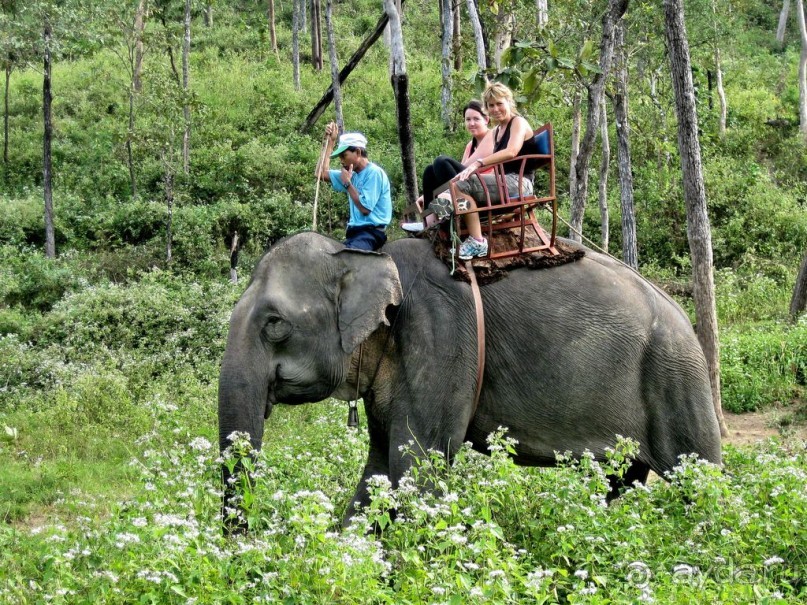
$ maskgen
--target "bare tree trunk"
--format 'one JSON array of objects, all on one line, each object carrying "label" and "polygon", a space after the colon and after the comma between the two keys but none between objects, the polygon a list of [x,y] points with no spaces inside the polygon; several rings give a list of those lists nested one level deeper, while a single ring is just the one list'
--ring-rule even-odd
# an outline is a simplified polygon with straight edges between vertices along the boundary
[{"label": "bare tree trunk", "polygon": [[453,10],[452,9],[453,22],[453,47],[452,51],[454,60],[454,71],[461,71],[462,67],[462,48],[460,0],[452,0]]},{"label": "bare tree trunk", "polygon": [[133,85],[135,92],[139,93],[142,89],[141,75],[144,54],[143,35],[145,24],[145,17],[147,6],[146,0],[139,0],[136,10],[134,22],[135,49],[133,73]]},{"label": "bare tree trunk", "polygon": [[659,75],[657,71],[650,72],[650,97],[659,114],[660,122],[662,145],[658,147],[657,164],[659,173],[663,173],[670,164],[671,158],[669,151],[669,139],[667,133],[667,115],[663,105],[659,99],[657,89],[658,77]]},{"label": "bare tree trunk", "polygon": [[190,75],[189,62],[191,39],[191,0],[185,0],[184,29],[182,66],[183,71],[182,76],[184,96],[183,107],[184,126],[183,141],[183,171],[185,175],[189,174],[190,137],[191,129],[191,121],[189,95],[189,79]]},{"label": "bare tree trunk", "polygon": [[714,282],[711,233],[707,209],[698,132],[698,126],[689,50],[684,17],[683,0],[664,0],[665,20],[665,30],[668,46],[678,121],[678,144],[681,161],[684,194],[687,210],[687,231],[690,248],[693,276],[693,295],[697,322],[696,331],[707,362],[711,385],[714,409],[723,437],[728,434],[721,406],[719,346]]},{"label": "bare tree trunk", "polygon": [[610,149],[606,103],[604,96],[600,102],[601,110],[601,119],[600,130],[602,157],[600,169],[599,188],[598,194],[601,224],[601,245],[603,249],[607,251],[609,247],[609,226],[608,191],[608,175],[610,164]]},{"label": "bare tree trunk", "polygon": [[300,6],[306,0],[293,0],[293,6],[292,41],[293,83],[296,91],[301,91],[300,72],[300,59],[299,40],[301,25],[301,13]]},{"label": "bare tree trunk", "polygon": [[275,23],[275,9],[274,0],[267,0],[267,18],[269,30],[271,50],[277,55],[278,51],[276,30]]},{"label": "bare tree trunk", "polygon": [[211,2],[207,2],[204,11],[204,25],[209,28],[213,26],[213,7]]},{"label": "bare tree trunk", "polygon": [[44,124],[43,147],[43,181],[45,236],[45,252],[47,258],[55,258],[56,254],[55,241],[55,231],[53,214],[52,185],[52,162],[51,158],[52,124],[51,55],[51,23],[45,22],[43,34],[44,50],[43,103],[43,120]]},{"label": "bare tree trunk", "polygon": [[800,132],[807,141],[807,25],[805,25],[805,17],[804,13],[803,0],[796,0],[797,19],[798,19],[801,41],[801,50],[798,75],[799,81],[799,102]]},{"label": "bare tree trunk", "polygon": [[[477,56],[478,69],[483,72],[487,69],[487,65],[485,44],[481,25],[475,2],[474,0],[466,0],[467,8],[469,14],[469,18],[474,34]],[[487,75],[485,79],[487,82]]]},{"label": "bare tree trunk", "polygon": [[510,10],[504,10],[505,7],[501,7],[496,17],[496,30],[494,46],[494,64],[497,71],[501,71],[501,61],[504,51],[510,47],[515,26],[515,19],[514,12]]},{"label": "bare tree trunk", "polygon": [[237,284],[238,280],[237,269],[239,244],[239,237],[237,231],[235,231],[233,236],[230,253],[230,283]]},{"label": "bare tree trunk", "polygon": [[453,33],[452,0],[441,0],[442,32],[442,52],[441,69],[442,75],[441,98],[441,115],[443,123],[445,129],[449,130],[451,126],[451,88],[452,84],[451,77],[451,57]]},{"label": "bare tree trunk", "polygon": [[611,68],[614,49],[614,31],[617,23],[621,18],[627,8],[628,0],[609,0],[608,8],[602,19],[602,35],[599,66],[601,71],[588,87],[588,104],[586,129],[576,161],[576,185],[572,195],[570,221],[572,228],[570,238],[578,242],[582,241],[582,225],[588,189],[588,170],[599,125],[600,104],[604,89],[605,83]]},{"label": "bare tree trunk", "polygon": [[547,0],[536,0],[536,21],[539,28],[543,28],[547,24],[548,20],[548,5]]},{"label": "bare tree trunk", "polygon": [[718,133],[721,138],[725,136],[726,132],[727,112],[727,102],[725,92],[723,85],[723,80],[719,33],[718,30],[718,15],[717,11],[716,0],[712,0],[713,19],[714,27],[714,59],[715,65],[716,85],[720,108],[720,112],[718,126]]},{"label": "bare tree trunk", "polygon": [[134,81],[129,89],[129,115],[127,137],[126,143],[127,161],[129,171],[130,179],[131,195],[133,199],[137,197],[137,188],[132,146],[132,142],[134,134],[135,121],[134,102],[135,96]]},{"label": "bare tree trunk", "polygon": [[788,16],[789,16],[790,0],[783,0],[782,8],[780,14],[776,37],[777,42],[781,45],[785,44],[784,43],[786,29]]},{"label": "bare tree trunk", "polygon": [[[369,49],[382,35],[388,23],[388,18],[385,12],[381,17],[376,25],[375,29],[364,39],[362,43],[339,73],[339,83],[342,84],[358,64]],[[309,113],[300,129],[300,133],[306,133],[317,121],[333,98],[333,86],[330,86],[316,105]]]},{"label": "bare tree trunk", "polygon": [[570,174],[569,178],[570,188],[570,199],[572,198],[577,186],[577,175],[576,170],[577,158],[579,153],[581,122],[581,93],[578,89],[574,95],[572,106],[573,113],[572,118],[571,150],[570,161]]},{"label": "bare tree trunk", "polygon": [[12,67],[11,61],[7,59],[5,66],[5,78],[4,101],[4,134],[3,157],[4,164],[8,165],[9,159],[8,153],[9,145],[9,96],[10,78]]},{"label": "bare tree trunk", "polygon": [[393,59],[393,66],[391,80],[396,100],[398,131],[403,167],[403,173],[407,199],[407,204],[413,204],[418,196],[413,139],[412,135],[408,88],[403,41],[400,19],[394,0],[384,0],[384,8],[389,20],[391,39],[391,52]]},{"label": "bare tree trunk", "polygon": [[726,133],[727,121],[727,102],[725,92],[723,85],[722,68],[720,52],[720,48],[716,46],[715,49],[715,58],[716,84],[719,101],[720,111],[718,130],[719,137],[724,137]]},{"label": "bare tree trunk", "polygon": [[325,18],[328,44],[332,83],[334,105],[336,121],[341,133],[344,128],[344,122],[342,108],[342,102],[341,87],[339,77],[338,61],[336,52],[334,31],[332,19],[332,10],[333,0],[327,0]]},{"label": "bare tree trunk", "polygon": [[623,261],[634,269],[638,269],[638,257],[631,158],[630,153],[630,132],[628,116],[627,61],[624,45],[624,35],[625,27],[624,20],[620,20],[616,32],[616,91],[614,97],[614,109],[617,140],[617,151],[620,187]]},{"label": "bare tree trunk", "polygon": [[807,253],[805,251],[796,280],[793,294],[790,305],[789,312],[791,317],[794,321],[804,311],[807,304]]},{"label": "bare tree trunk", "polygon": [[160,152],[164,172],[163,176],[164,194],[167,207],[166,240],[166,260],[169,264],[172,260],[172,228],[173,216],[174,194],[174,173],[170,156],[173,152],[174,142],[173,127],[171,127],[171,133],[169,139],[169,144],[166,149],[165,146]]},{"label": "bare tree trunk", "polygon": [[321,5],[320,0],[311,0],[311,31],[312,53],[312,65],[317,72],[321,71],[323,67],[322,45],[321,24]]},{"label": "bare tree trunk", "polygon": [[300,24],[301,32],[304,36],[308,33],[307,26],[307,7],[306,0],[300,0]]}]

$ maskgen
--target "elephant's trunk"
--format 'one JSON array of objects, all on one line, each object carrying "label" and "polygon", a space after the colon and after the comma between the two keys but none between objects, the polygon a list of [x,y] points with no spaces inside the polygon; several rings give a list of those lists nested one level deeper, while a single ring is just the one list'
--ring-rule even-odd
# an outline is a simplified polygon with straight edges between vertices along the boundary
[{"label": "elephant's trunk", "polygon": [[[218,417],[219,423],[219,445],[222,452],[233,444],[231,438],[235,432],[248,434],[252,448],[257,451],[261,449],[265,419],[271,408],[271,403],[268,399],[269,376],[267,371],[256,364],[254,358],[245,358],[237,354],[229,342],[222,365],[219,383]],[[222,467],[222,474],[224,490],[222,513],[226,533],[240,532],[246,530],[246,525],[243,519],[233,517],[232,513],[237,487],[236,482],[240,473],[245,472],[240,463],[231,469],[226,463]]]}]

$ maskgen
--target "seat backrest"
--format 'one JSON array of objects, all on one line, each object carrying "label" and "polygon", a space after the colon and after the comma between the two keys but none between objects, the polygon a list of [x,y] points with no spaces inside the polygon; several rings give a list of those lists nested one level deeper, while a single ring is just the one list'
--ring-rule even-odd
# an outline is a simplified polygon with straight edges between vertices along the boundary
[{"label": "seat backrest", "polygon": [[535,135],[534,138],[535,146],[539,154],[544,155],[548,155],[551,153],[550,146],[550,141],[549,130],[543,130]]}]

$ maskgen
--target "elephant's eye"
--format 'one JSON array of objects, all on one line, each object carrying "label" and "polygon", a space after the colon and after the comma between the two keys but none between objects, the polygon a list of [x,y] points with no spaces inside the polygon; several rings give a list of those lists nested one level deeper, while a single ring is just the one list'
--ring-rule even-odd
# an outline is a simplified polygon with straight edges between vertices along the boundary
[{"label": "elephant's eye", "polygon": [[279,342],[288,338],[292,330],[292,326],[289,322],[278,316],[270,316],[267,321],[263,331],[265,335],[270,341]]}]

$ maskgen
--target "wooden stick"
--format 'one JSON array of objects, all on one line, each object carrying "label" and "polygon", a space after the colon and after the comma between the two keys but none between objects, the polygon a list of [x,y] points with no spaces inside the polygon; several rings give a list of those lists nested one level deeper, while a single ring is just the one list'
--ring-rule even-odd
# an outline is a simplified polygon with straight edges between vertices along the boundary
[{"label": "wooden stick", "polygon": [[317,218],[318,200],[320,188],[321,178],[320,174],[323,166],[327,149],[329,136],[326,132],[323,138],[321,150],[316,170],[316,182],[315,197],[313,209],[312,231],[317,232]]}]

